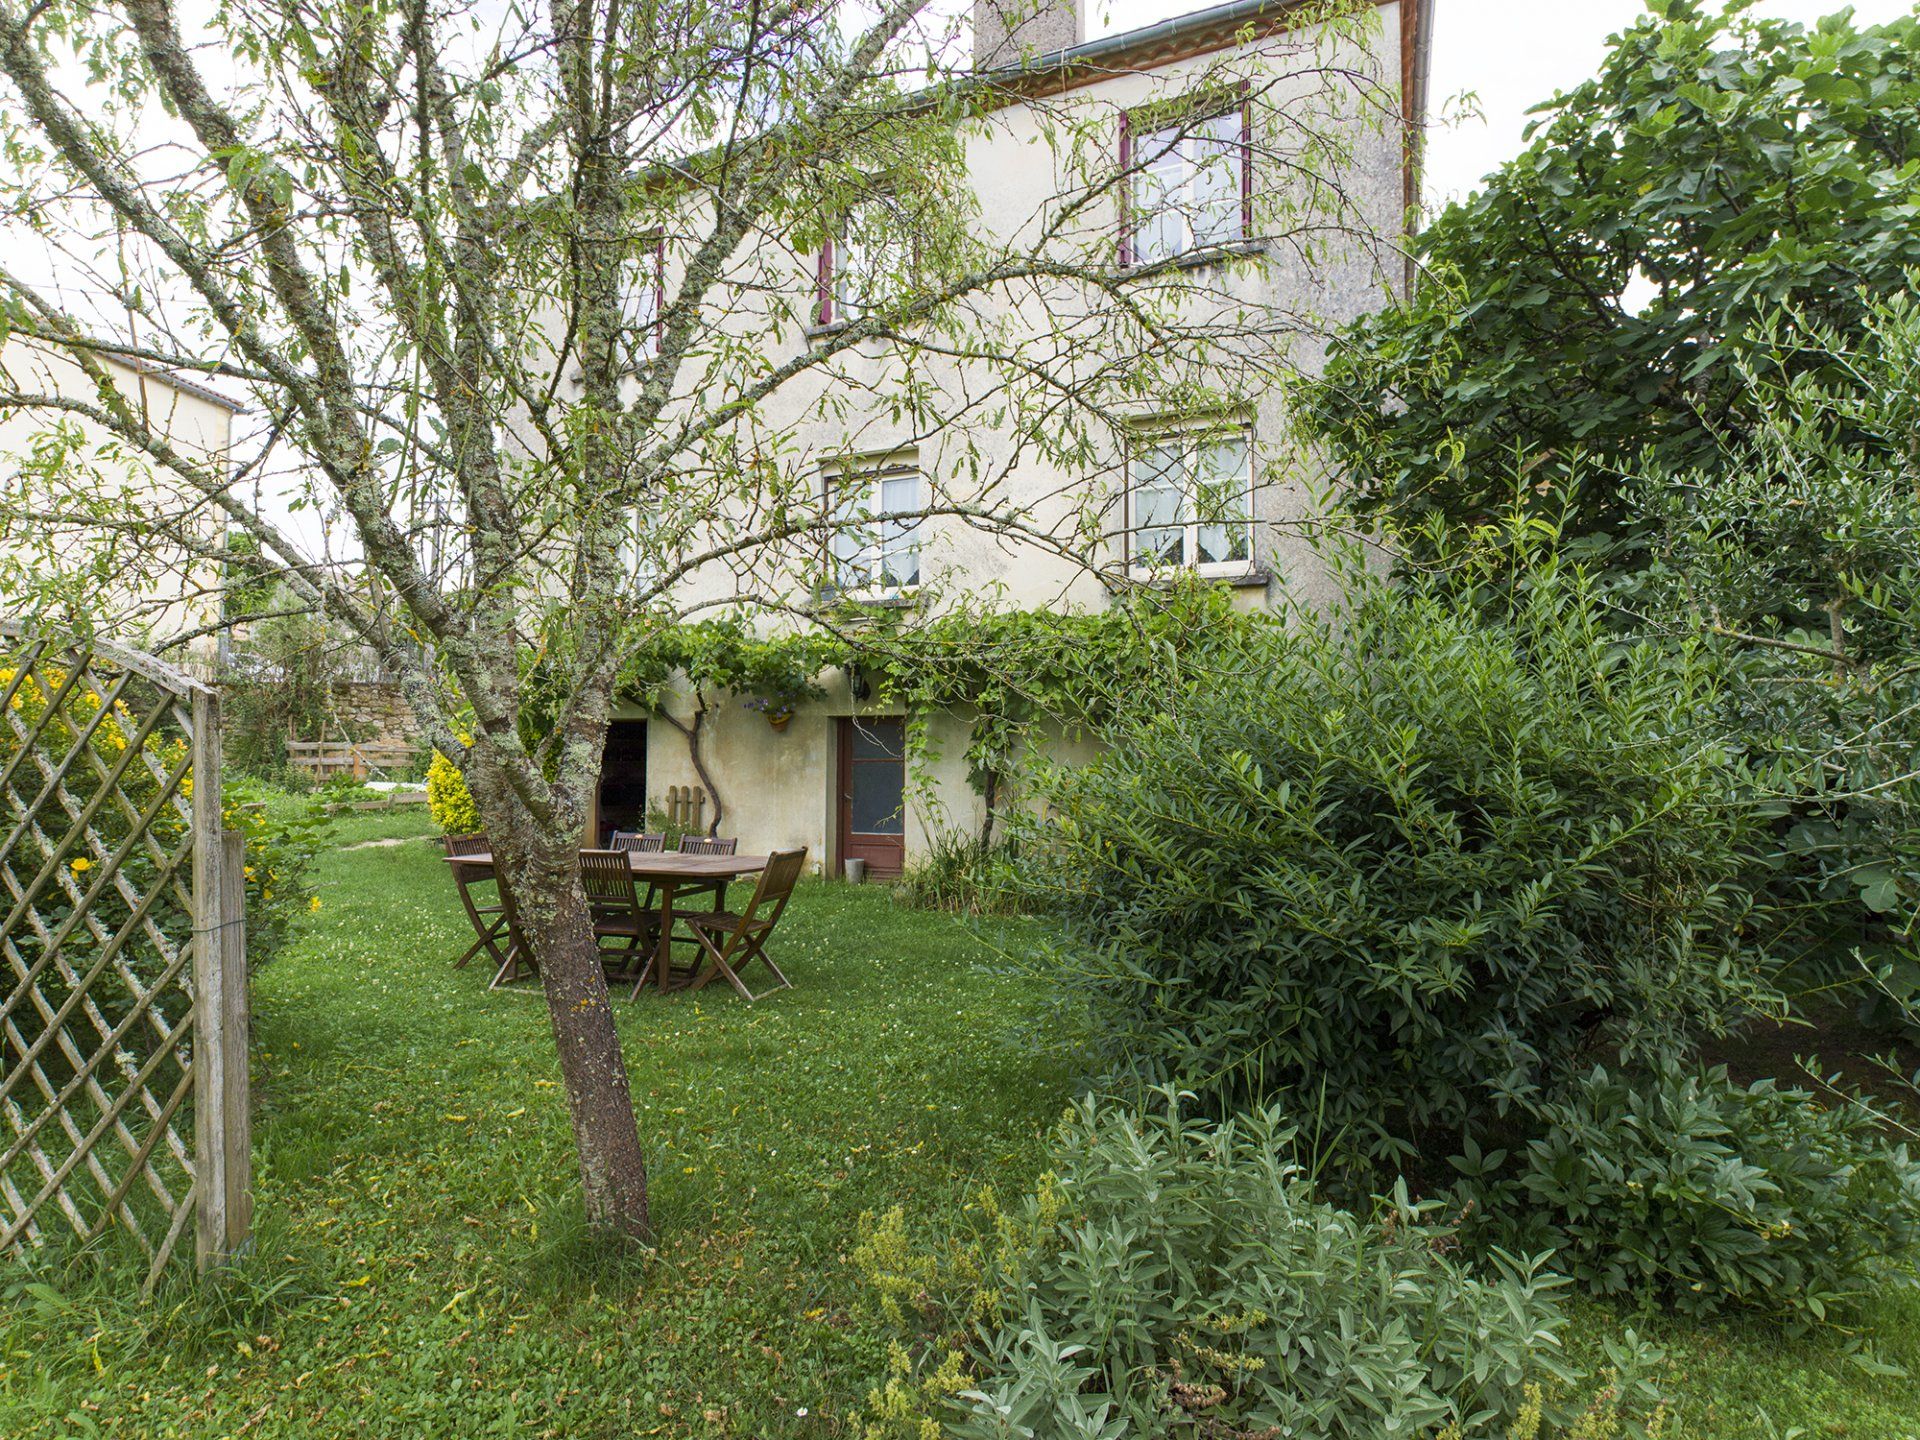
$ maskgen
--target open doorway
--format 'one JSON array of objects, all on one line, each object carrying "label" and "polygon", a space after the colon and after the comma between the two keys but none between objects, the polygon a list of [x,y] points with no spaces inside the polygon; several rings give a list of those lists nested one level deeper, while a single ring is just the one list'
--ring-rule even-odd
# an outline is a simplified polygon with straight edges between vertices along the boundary
[{"label": "open doorway", "polygon": [[597,842],[605,846],[615,830],[638,831],[643,829],[647,805],[646,770],[647,721],[643,720],[613,720],[609,725],[600,774],[597,811]]}]

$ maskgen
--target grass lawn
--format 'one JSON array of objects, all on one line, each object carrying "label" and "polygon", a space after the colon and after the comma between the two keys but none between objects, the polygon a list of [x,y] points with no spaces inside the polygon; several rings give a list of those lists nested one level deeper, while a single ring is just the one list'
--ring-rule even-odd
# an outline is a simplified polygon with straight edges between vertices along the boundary
[{"label": "grass lawn", "polygon": [[[658,1253],[611,1257],[582,1243],[571,1148],[543,1007],[533,993],[489,993],[481,966],[451,972],[465,925],[418,810],[340,816],[319,865],[321,908],[298,943],[255,984],[258,1256],[231,1277],[198,1287],[180,1277],[142,1306],[110,1256],[72,1259],[5,1286],[0,1319],[0,1438],[104,1434],[138,1437],[857,1436],[868,1387],[884,1367],[884,1341],[865,1323],[846,1253],[861,1213],[895,1204],[932,1217],[984,1182],[1016,1190],[1042,1165],[1042,1137],[1071,1091],[1074,1057],[1035,1036],[1040,995],[994,970],[995,945],[1022,943],[1018,925],[975,933],[948,918],[899,910],[881,890],[810,884],[795,900],[776,940],[796,988],[750,1008],[723,992],[618,1003],[654,1185]],[[1920,1436],[1920,1380],[1865,1372],[1834,1334],[1792,1341],[1766,1325],[1687,1326],[1586,1305],[1573,1328],[1584,1351],[1631,1322],[1672,1348],[1683,1402],[1676,1433],[1698,1437]],[[1920,1376],[1920,1302],[1891,1294],[1862,1320],[1879,1356]]]},{"label": "grass lawn", "polygon": [[9,1295],[0,1327],[0,1435],[251,1436],[815,1436],[847,1434],[885,1347],[858,1319],[846,1251],[862,1212],[895,1204],[931,1212],[984,1181],[1017,1187],[1038,1168],[1042,1136],[1069,1096],[1071,1065],[1016,1033],[1035,997],[1020,982],[988,973],[993,949],[958,924],[898,909],[881,890],[810,884],[794,900],[775,940],[794,989],[751,1008],[724,992],[617,1002],[652,1175],[658,1254],[612,1260],[582,1244],[573,1154],[544,1006],[532,991],[487,992],[484,967],[448,968],[470,933],[418,811],[341,816],[319,865],[321,909],[301,939],[254,986],[258,1256],[232,1279],[200,1290],[180,1282],[143,1307],[116,1297],[126,1282],[73,1264]]}]

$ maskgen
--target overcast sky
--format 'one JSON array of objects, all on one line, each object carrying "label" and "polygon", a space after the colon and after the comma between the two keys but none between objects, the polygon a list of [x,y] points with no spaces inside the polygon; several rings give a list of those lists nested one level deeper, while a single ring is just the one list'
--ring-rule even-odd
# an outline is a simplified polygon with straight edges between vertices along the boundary
[{"label": "overcast sky", "polygon": [[[1470,192],[1479,178],[1519,151],[1528,108],[1592,76],[1610,36],[1645,11],[1641,0],[1437,0],[1430,99],[1435,118],[1447,113],[1459,96],[1475,93],[1483,117],[1436,129],[1429,141],[1425,190],[1430,205]],[[1092,0],[1095,10],[1090,29],[1093,36],[1134,28],[1209,6],[1173,0]],[[1843,7],[1841,0],[1762,0],[1755,13],[1810,23]],[[1915,0],[1857,0],[1852,7],[1860,25],[1881,23],[1911,11]]]}]

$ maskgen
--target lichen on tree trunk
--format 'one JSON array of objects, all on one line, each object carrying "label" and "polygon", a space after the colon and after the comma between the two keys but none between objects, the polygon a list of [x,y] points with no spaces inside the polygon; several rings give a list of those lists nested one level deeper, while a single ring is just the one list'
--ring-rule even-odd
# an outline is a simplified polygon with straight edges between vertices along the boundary
[{"label": "lichen on tree trunk", "polygon": [[549,1015],[577,1151],[587,1220],[595,1227],[643,1241],[651,1239],[646,1170],[625,1062],[587,901],[578,876],[578,835],[548,833],[499,786],[481,782],[480,800],[500,884],[510,889],[521,930],[536,964]]}]

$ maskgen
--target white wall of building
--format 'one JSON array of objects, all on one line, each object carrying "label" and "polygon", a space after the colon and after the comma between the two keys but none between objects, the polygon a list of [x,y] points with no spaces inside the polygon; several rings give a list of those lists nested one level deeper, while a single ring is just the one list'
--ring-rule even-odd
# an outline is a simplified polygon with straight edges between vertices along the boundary
[{"label": "white wall of building", "polygon": [[[835,718],[878,708],[854,700],[843,673],[823,675],[827,697],[802,706],[779,732],[734,696],[721,697],[708,721],[702,754],[726,805],[718,833],[737,836],[746,852],[807,845],[815,860],[834,868]],[[967,163],[984,224],[1017,241],[1065,184],[1042,131],[1063,104],[1103,118],[1116,134],[1123,111],[1186,92],[1200,74],[1214,75],[1240,61],[1254,74],[1263,50],[1288,43],[1283,36],[1109,77],[1039,105],[1012,103],[974,122],[965,137]],[[1403,134],[1374,120],[1355,123],[1353,162],[1344,180],[1367,219],[1371,241],[1347,243],[1309,265],[1278,251],[1264,270],[1222,280],[1224,292],[1256,306],[1314,314],[1330,328],[1378,306],[1401,277],[1397,246],[1405,222]],[[1004,608],[1098,611],[1111,599],[1102,577],[1057,554],[947,518],[923,521],[921,568],[936,589],[983,597]],[[1332,580],[1293,526],[1312,512],[1314,477],[1256,468],[1254,566],[1234,584],[1241,605],[1270,604],[1281,588],[1310,602],[1330,598]],[[1009,494],[1049,515],[1082,504],[1090,486],[1103,488],[1115,546],[1121,545],[1120,456],[1091,476],[1070,475],[1029,457],[1016,464],[1015,437],[976,429],[965,440],[992,466],[1008,468]],[[977,833],[982,804],[965,780],[966,718],[940,715],[932,720],[937,758],[925,765],[928,788],[908,807],[907,852],[911,859],[938,824]],[[845,423],[802,425],[799,463],[823,463],[851,450],[875,455],[915,443],[921,470],[934,473],[961,448],[949,437],[914,437],[874,405],[857,409]],[[681,733],[655,719],[649,726],[648,790],[657,799],[672,785],[698,785]],[[746,579],[718,565],[690,577],[675,598],[692,603],[721,601],[750,587],[772,594],[801,583],[799,576],[764,572]],[[813,295],[818,256],[770,235],[757,252],[766,280]],[[1399,74],[1400,5],[1388,2],[1377,9],[1376,52],[1342,57],[1391,81]],[[1251,418],[1257,455],[1273,461],[1284,448],[1287,402],[1277,387],[1261,397]],[[856,394],[883,390],[898,358],[878,341],[847,361]],[[782,429],[813,413],[822,380],[818,376],[768,401],[768,422]],[[1303,334],[1293,341],[1292,362],[1311,373],[1322,363],[1318,339]],[[1111,235],[1120,223],[1112,205],[1088,217],[1091,228]],[[811,340],[801,324],[780,340],[796,350]],[[950,366],[941,381],[960,394],[965,376]],[[1282,108],[1293,98],[1282,86],[1265,103]],[[684,719],[690,702],[677,696],[668,705]]]},{"label": "white wall of building", "polygon": [[[0,461],[10,486],[26,475],[29,487],[44,487],[48,509],[64,508],[71,488],[102,499],[118,518],[137,523],[143,514],[189,513],[196,505],[183,484],[89,418],[52,406],[0,412]],[[90,620],[106,637],[136,645],[148,645],[207,626],[218,617],[217,571],[179,547],[161,548],[158,564],[137,568],[131,543],[126,564],[103,581],[90,567],[80,573]],[[109,359],[102,362],[120,392],[139,410],[146,425],[189,459],[223,471],[227,465],[236,406],[199,386]],[[73,355],[15,335],[0,351],[10,390],[93,402],[97,393],[93,379]],[[67,466],[49,482],[31,477],[31,456],[52,429],[71,426],[79,433],[79,443],[67,450]],[[42,552],[44,537],[27,524],[10,551],[29,572],[85,563],[89,556]],[[201,541],[216,544],[225,531],[217,514],[202,505]],[[6,574],[0,571],[0,609],[13,610],[22,597],[6,592]],[[211,634],[195,642],[193,652],[204,659],[216,644]]]}]

